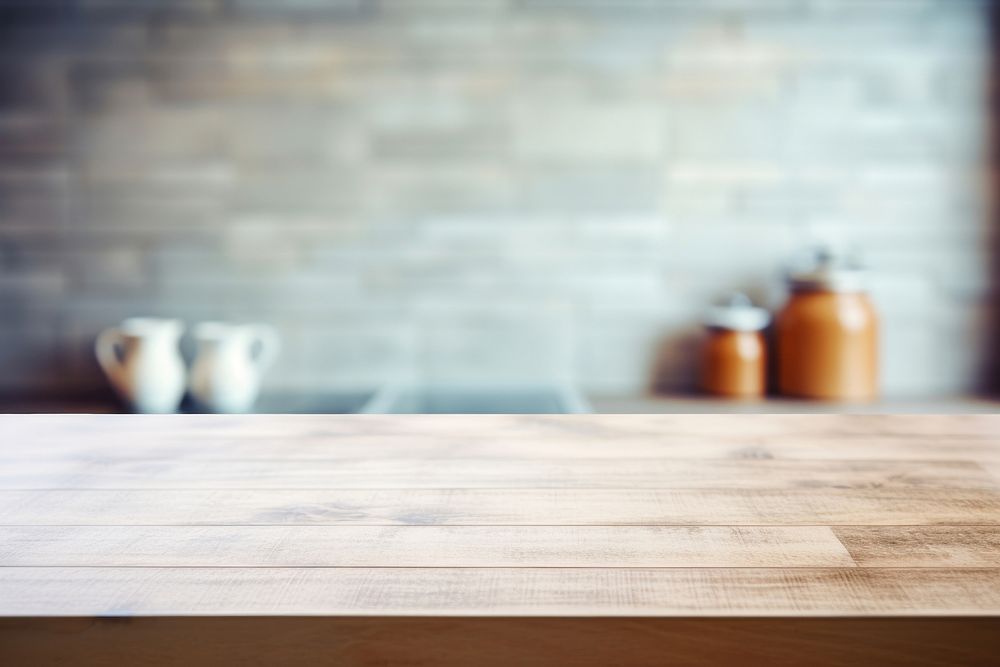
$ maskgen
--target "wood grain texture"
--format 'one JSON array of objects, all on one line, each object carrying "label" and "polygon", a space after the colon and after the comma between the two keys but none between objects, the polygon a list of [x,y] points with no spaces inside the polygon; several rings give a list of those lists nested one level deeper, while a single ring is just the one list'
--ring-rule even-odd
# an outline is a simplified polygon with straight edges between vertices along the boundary
[{"label": "wood grain texture", "polygon": [[997,437],[997,414],[937,415],[746,414],[692,414],[684,415],[646,414],[540,415],[391,415],[251,415],[115,415],[107,418],[84,414],[34,415],[4,415],[0,433],[6,438],[20,435],[34,441],[46,437],[60,440],[67,434],[103,437],[108,431],[126,436],[209,437],[231,436],[250,439],[320,437],[387,438],[391,439],[428,437],[449,439],[458,436],[508,437],[578,435],[594,437],[625,436],[708,436],[731,439],[745,437],[787,438],[797,436],[867,437],[892,436],[928,438]]},{"label": "wood grain texture", "polygon": [[693,489],[524,489],[234,490],[54,490],[0,491],[0,524],[41,525],[212,525],[223,524],[246,525],[684,525],[963,525],[1000,524],[1000,491],[991,489],[911,489],[907,491],[875,489],[751,489],[747,490]]},{"label": "wood grain texture", "polygon": [[210,667],[221,665],[282,665],[286,667],[311,667],[321,664],[355,667],[409,666],[414,667],[552,667],[556,665],[603,667],[614,665],[645,667],[717,667],[721,665],[843,667],[990,666],[1000,652],[1000,619],[931,618],[751,618],[355,617],[331,616],[279,617],[215,617],[176,617],[0,619],[0,663],[7,665],[110,667],[124,665]]},{"label": "wood grain texture", "polygon": [[986,461],[1000,462],[1000,415],[402,415],[261,415],[246,417],[211,415],[4,415],[0,425],[0,459],[114,460],[160,458],[249,459],[318,459],[448,458],[625,458],[760,459]]},{"label": "wood grain texture", "polygon": [[0,416],[0,618],[0,664],[315,664],[326,659],[344,665],[675,664],[996,664],[1000,649],[1000,417],[994,415],[932,416],[809,415],[335,416],[32,416]]},{"label": "wood grain texture", "polygon": [[167,566],[259,567],[263,566],[386,567],[851,567],[855,563],[829,527],[597,527],[531,526],[393,527],[264,526],[224,527],[112,526],[98,527],[7,527],[0,527],[0,563],[11,566]]},{"label": "wood grain texture", "polygon": [[150,527],[124,526],[0,526],[0,561],[9,566],[179,566],[252,567],[256,566],[405,567],[766,567],[822,566],[974,568],[1000,567],[1000,526],[855,526],[763,527],[632,526],[624,527],[520,526],[402,527],[258,526]]},{"label": "wood grain texture", "polygon": [[148,458],[140,460],[22,461],[0,468],[0,489],[81,488],[265,489],[438,488],[605,488],[814,489],[837,488],[885,489],[920,488],[983,489],[995,488],[998,482],[978,464],[965,461],[875,461],[635,459],[504,459],[484,465],[482,459],[312,459],[196,460],[172,458]]},{"label": "wood grain texture", "polygon": [[1000,569],[870,568],[473,568],[442,567],[426,568],[220,568],[0,567],[0,616],[47,616],[58,610],[61,615],[105,616],[204,614],[268,614],[540,616],[911,616],[995,616],[1000,614]]},{"label": "wood grain texture", "polygon": [[862,526],[834,527],[834,532],[861,567],[1000,567],[1000,526],[900,526],[884,527]]},{"label": "wood grain texture", "polygon": [[982,467],[993,477],[994,481],[1000,484],[1000,462],[993,462],[987,461],[982,464]]}]

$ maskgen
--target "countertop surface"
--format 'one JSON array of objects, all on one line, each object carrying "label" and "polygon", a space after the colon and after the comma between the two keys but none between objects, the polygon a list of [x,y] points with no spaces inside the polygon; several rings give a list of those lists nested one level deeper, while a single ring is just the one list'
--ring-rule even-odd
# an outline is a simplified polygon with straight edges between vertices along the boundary
[{"label": "countertop surface", "polygon": [[1000,413],[1000,401],[993,397],[965,395],[902,397],[891,396],[868,402],[851,402],[817,401],[771,396],[760,399],[736,400],[693,394],[641,395],[597,395],[587,396],[595,413],[616,414],[717,414],[721,413],[750,414],[994,414]]},{"label": "countertop surface", "polygon": [[[910,397],[888,396],[872,402],[842,402],[802,400],[773,396],[760,399],[734,400],[693,393],[653,394],[608,394],[586,392],[584,396],[594,413],[611,414],[846,414],[1000,414],[1000,401],[996,397],[968,395],[916,396]],[[356,413],[373,395],[375,391],[323,390],[310,392],[304,391],[275,392],[264,395],[255,405],[254,412],[265,414],[337,414]],[[0,396],[0,414],[36,413],[113,414],[124,412],[124,406],[108,392],[91,395],[64,396],[5,394]]]},{"label": "countertop surface", "polygon": [[61,617],[234,616],[648,618],[997,618],[1000,610],[1000,415],[572,415],[550,416],[450,415],[241,416],[0,415],[0,617]]}]

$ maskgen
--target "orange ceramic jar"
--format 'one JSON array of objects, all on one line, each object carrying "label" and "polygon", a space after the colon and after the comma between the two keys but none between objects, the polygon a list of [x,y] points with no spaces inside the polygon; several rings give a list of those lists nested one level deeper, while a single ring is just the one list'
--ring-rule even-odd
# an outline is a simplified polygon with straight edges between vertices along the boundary
[{"label": "orange ceramic jar", "polygon": [[720,396],[734,398],[762,397],[766,387],[766,344],[761,331],[768,323],[769,317],[766,311],[754,307],[744,295],[735,295],[728,305],[713,308],[706,319],[707,332],[702,355],[702,386],[706,392]]},{"label": "orange ceramic jar", "polygon": [[878,395],[878,325],[876,311],[864,288],[864,275],[856,266],[848,264],[828,253],[819,253],[816,265],[810,270],[790,275],[791,297],[775,321],[777,352],[777,388],[783,394],[795,397],[830,400],[872,400]]}]

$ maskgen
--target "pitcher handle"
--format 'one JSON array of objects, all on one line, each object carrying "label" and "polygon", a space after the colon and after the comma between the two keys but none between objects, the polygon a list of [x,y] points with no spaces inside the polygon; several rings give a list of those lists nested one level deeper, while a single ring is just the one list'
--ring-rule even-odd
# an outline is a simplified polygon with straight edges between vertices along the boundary
[{"label": "pitcher handle", "polygon": [[280,350],[280,339],[276,330],[272,327],[268,325],[253,325],[254,337],[259,346],[257,354],[254,360],[259,372],[264,371],[273,364]]},{"label": "pitcher handle", "polygon": [[124,334],[118,327],[112,327],[101,332],[97,337],[95,343],[95,353],[99,364],[116,390],[121,390],[124,368],[118,351],[124,340]]}]

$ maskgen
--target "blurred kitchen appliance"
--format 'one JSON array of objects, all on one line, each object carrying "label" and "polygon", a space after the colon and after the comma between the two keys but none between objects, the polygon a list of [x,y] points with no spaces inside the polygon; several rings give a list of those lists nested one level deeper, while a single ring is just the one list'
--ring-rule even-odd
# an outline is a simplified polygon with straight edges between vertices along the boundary
[{"label": "blurred kitchen appliance", "polygon": [[190,392],[196,407],[203,411],[219,413],[242,413],[250,410],[257,398],[263,374],[276,358],[280,345],[277,332],[270,326],[257,324],[237,325],[218,322],[204,322],[195,327],[194,334],[197,345],[196,358],[191,372]]},{"label": "blurred kitchen appliance", "polygon": [[866,274],[854,256],[832,246],[820,246],[788,273],[790,292],[789,300],[776,318],[775,327],[777,346],[777,387],[782,394],[797,397],[832,400],[872,400],[878,394],[878,320],[876,311],[866,291]]},{"label": "blurred kitchen appliance", "polygon": [[114,389],[133,411],[144,413],[168,413],[176,411],[184,394],[185,384],[185,368],[178,345],[183,329],[181,322],[173,319],[143,318],[128,318],[120,326],[103,330],[96,339],[95,348],[97,359]]},{"label": "blurred kitchen appliance", "polygon": [[762,331],[769,324],[770,316],[766,310],[754,306],[746,295],[737,292],[724,304],[711,307],[704,321],[707,331],[702,353],[702,387],[709,393],[725,397],[742,398],[762,397],[766,388],[766,344]]}]

